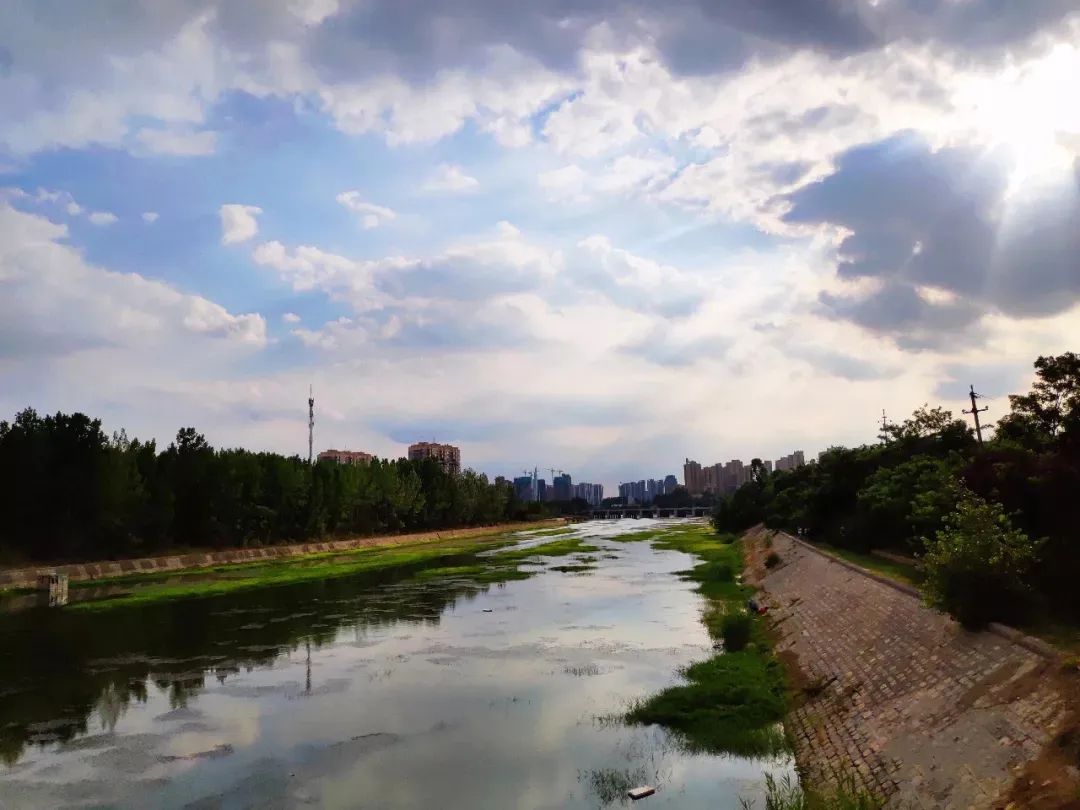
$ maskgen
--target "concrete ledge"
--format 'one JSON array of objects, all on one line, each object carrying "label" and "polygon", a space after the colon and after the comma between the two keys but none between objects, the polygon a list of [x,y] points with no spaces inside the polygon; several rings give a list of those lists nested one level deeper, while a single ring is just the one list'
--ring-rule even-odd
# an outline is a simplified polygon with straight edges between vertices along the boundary
[{"label": "concrete ledge", "polygon": [[[891,579],[828,552],[785,532],[779,532],[798,546],[824,557],[833,562],[882,584],[920,600],[922,599],[922,594],[917,588]],[[1000,623],[993,622],[986,627],[986,631],[999,636],[1030,651],[1054,661],[1059,661],[1062,657],[1062,653],[1047,642]]]},{"label": "concrete ledge", "polygon": [[921,600],[921,593],[914,587],[897,581],[862,567],[843,558],[828,552],[789,534],[780,532],[799,546],[822,556],[844,567],[868,577],[880,583]]}]

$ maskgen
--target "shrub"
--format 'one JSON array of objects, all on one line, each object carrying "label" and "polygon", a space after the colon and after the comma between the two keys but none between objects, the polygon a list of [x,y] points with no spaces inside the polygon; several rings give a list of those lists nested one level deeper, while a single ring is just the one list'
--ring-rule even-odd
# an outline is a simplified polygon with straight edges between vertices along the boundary
[{"label": "shrub", "polygon": [[737,652],[743,650],[749,642],[752,628],[752,620],[749,614],[741,612],[733,612],[725,615],[721,622],[721,630],[725,652]]},{"label": "shrub", "polygon": [[770,552],[765,559],[765,568],[771,569],[780,564],[781,560],[780,556],[775,552]]},{"label": "shrub", "polygon": [[944,526],[932,540],[923,539],[927,550],[923,558],[925,573],[924,590],[927,603],[951,614],[967,627],[980,627],[991,621],[1018,618],[1031,606],[1032,594],[1028,581],[1041,541],[1033,541],[1022,531],[1014,529],[1000,504],[986,501],[965,488],[961,488],[956,509],[945,518]]}]

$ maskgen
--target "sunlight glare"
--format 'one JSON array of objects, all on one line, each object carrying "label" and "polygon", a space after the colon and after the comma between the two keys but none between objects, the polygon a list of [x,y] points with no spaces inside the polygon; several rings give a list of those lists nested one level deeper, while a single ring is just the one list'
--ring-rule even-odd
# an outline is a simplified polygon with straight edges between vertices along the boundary
[{"label": "sunlight glare", "polygon": [[1059,45],[1044,58],[1021,66],[1011,68],[991,79],[985,79],[970,87],[962,102],[971,105],[975,127],[991,147],[1002,146],[1009,150],[1013,163],[1010,184],[1010,191],[1033,180],[1046,180],[1061,176],[1070,169],[1077,157],[1075,140],[1080,131],[1080,51],[1070,45]]}]

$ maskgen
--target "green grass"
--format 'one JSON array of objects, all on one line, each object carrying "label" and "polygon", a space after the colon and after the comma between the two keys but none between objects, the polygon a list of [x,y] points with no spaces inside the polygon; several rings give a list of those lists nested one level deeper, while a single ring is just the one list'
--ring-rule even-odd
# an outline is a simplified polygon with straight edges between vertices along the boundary
[{"label": "green grass", "polygon": [[652,541],[665,535],[668,530],[663,528],[658,529],[648,529],[616,535],[608,538],[610,541],[623,543]]},{"label": "green grass", "polygon": [[1080,656],[1080,626],[1056,619],[1044,618],[1036,618],[1027,624],[1021,625],[1019,629],[1044,641],[1073,657]]},{"label": "green grass", "polygon": [[[528,578],[530,574],[517,568],[517,563],[543,556],[559,556],[596,551],[597,547],[586,544],[576,537],[555,540],[526,549],[508,549],[466,565],[437,566],[439,561],[511,544],[515,541],[506,535],[483,535],[447,541],[425,541],[395,546],[370,546],[344,551],[323,552],[309,555],[180,571],[137,574],[82,583],[88,586],[115,585],[130,586],[132,591],[103,599],[73,602],[67,610],[100,611],[160,601],[210,597],[254,588],[271,587],[346,576],[362,573],[431,565],[415,575],[425,579],[446,576],[467,577],[480,585]],[[572,570],[587,570],[589,566],[579,563]]]},{"label": "green grass", "polygon": [[687,684],[668,688],[633,707],[626,717],[632,723],[659,724],[678,731],[692,750],[713,753],[731,753],[748,757],[771,756],[786,750],[786,741],[780,723],[786,711],[786,688],[779,662],[756,649],[724,654],[693,664],[684,671]]},{"label": "green grass", "polygon": [[555,536],[562,535],[571,533],[575,531],[574,527],[564,526],[555,528],[533,531],[528,529],[523,535],[529,539],[538,537]]},{"label": "green grass", "polygon": [[563,573],[580,573],[595,570],[595,566],[586,564],[568,564],[553,566],[552,565],[549,570]]},{"label": "green grass", "polygon": [[[276,560],[252,564],[243,564],[188,572],[193,580],[199,574],[203,579],[189,582],[161,582],[158,575],[128,577],[113,581],[137,586],[132,592],[104,599],[71,603],[66,609],[88,611],[128,607],[156,601],[208,597],[254,588],[269,587],[347,576],[359,573],[418,566],[477,551],[478,547],[491,545],[493,541],[483,538],[470,538],[453,542],[421,543],[398,546],[367,547],[344,555],[337,553]],[[206,580],[206,575],[216,573],[224,574],[223,578]]]},{"label": "green grass", "polygon": [[[848,780],[835,791],[827,792],[805,789],[788,774],[778,781],[770,774],[765,774],[766,792],[764,810],[878,810],[883,807],[883,803],[855,787],[854,780]],[[739,799],[744,810],[756,810],[756,804],[753,800]]]},{"label": "green grass", "polygon": [[500,551],[492,555],[492,559],[503,561],[520,561],[539,556],[555,557],[560,556],[565,556],[576,553],[587,553],[597,551],[598,547],[587,544],[579,538],[566,538],[526,548],[514,548]]},{"label": "green grass", "polygon": [[519,570],[516,566],[496,566],[481,564],[446,566],[423,569],[416,574],[415,578],[421,580],[429,580],[443,577],[466,578],[479,584],[492,584],[503,582],[527,579],[531,577],[531,573]]},{"label": "green grass", "polygon": [[870,554],[858,552],[840,548],[826,544],[822,543],[814,545],[830,554],[901,583],[917,587],[923,581],[922,573],[913,565],[900,563]]},{"label": "green grass", "polygon": [[[659,724],[676,731],[690,750],[756,757],[772,756],[788,748],[781,724],[787,709],[787,689],[782,668],[773,655],[763,626],[757,617],[751,617],[750,642],[741,651],[724,652],[686,668],[683,674],[687,683],[671,687],[633,706],[625,718],[632,723]],[[743,567],[741,544],[732,535],[718,535],[707,526],[698,524],[667,529],[652,541],[655,548],[678,550],[696,556],[701,561],[691,569],[678,573],[683,579],[697,583],[697,590],[707,599],[702,619],[712,638],[722,639],[725,615],[745,610],[743,604],[753,591],[734,580]]]}]

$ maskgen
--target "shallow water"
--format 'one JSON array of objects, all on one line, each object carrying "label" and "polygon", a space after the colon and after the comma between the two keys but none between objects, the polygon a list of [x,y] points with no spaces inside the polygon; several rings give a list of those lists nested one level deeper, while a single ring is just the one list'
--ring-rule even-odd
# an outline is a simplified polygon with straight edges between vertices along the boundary
[{"label": "shallow water", "polygon": [[597,569],[580,575],[543,570],[533,579],[480,588],[463,579],[412,580],[408,574],[351,577],[96,613],[37,610],[0,616],[0,801],[0,808],[91,807],[593,808],[626,805],[625,788],[648,783],[660,790],[634,807],[723,808],[760,795],[762,773],[791,773],[791,762],[686,754],[663,729],[627,727],[617,719],[629,703],[677,681],[677,667],[711,654],[711,643],[700,621],[701,598],[673,574],[693,564],[688,555],[605,538],[662,524],[648,519],[587,523],[576,531],[601,547]]}]

